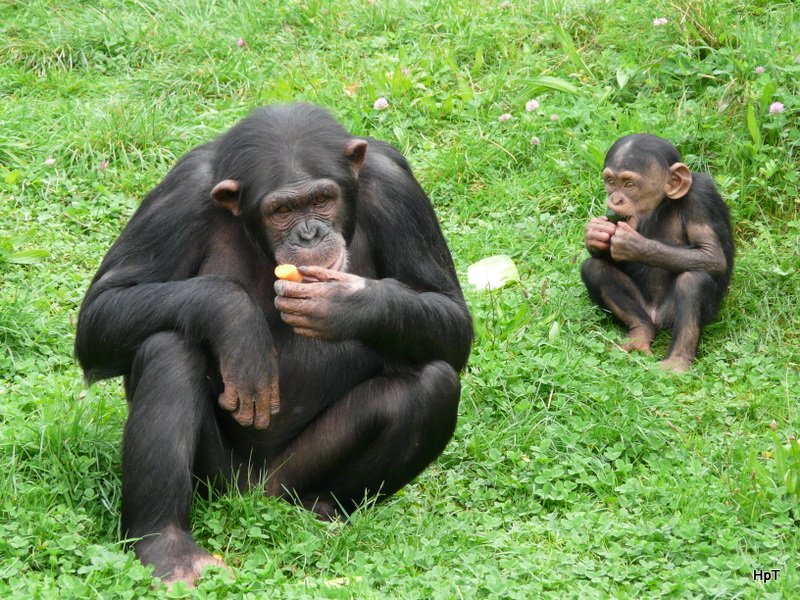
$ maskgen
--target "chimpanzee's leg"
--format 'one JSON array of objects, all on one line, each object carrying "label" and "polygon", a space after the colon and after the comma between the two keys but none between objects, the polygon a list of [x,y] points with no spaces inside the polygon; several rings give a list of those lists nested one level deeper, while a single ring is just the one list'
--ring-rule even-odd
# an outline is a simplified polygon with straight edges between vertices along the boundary
[{"label": "chimpanzee's leg", "polygon": [[688,370],[696,355],[703,326],[712,320],[718,308],[714,303],[718,301],[715,292],[715,283],[709,274],[701,271],[689,271],[677,275],[672,293],[659,310],[656,318],[660,327],[672,327],[672,337],[666,357],[661,364],[663,368],[679,372]]},{"label": "chimpanzee's leg", "polygon": [[631,278],[609,261],[601,258],[589,258],[582,265],[581,276],[591,299],[601,307],[607,309],[628,328],[628,342],[621,347],[627,351],[634,350],[651,354],[651,344],[656,334],[656,327],[646,308],[646,303],[641,291]]},{"label": "chimpanzee's leg", "polygon": [[460,391],[459,377],[450,365],[440,360],[428,364],[419,369],[385,374],[359,385],[323,413],[279,456],[270,462],[270,472],[266,487],[266,493],[297,500],[324,518],[335,518],[339,506],[349,513],[368,497],[381,498],[392,494],[414,478],[441,453],[451,437],[455,427]]},{"label": "chimpanzee's leg", "polygon": [[133,546],[142,563],[154,565],[154,575],[163,578],[165,582],[185,581],[191,585],[205,565],[222,563],[197,546],[191,534],[189,517],[193,490],[193,475],[199,459],[204,461],[203,472],[211,467],[222,468],[227,455],[214,417],[215,393],[209,382],[209,360],[200,347],[190,345],[177,333],[158,333],[147,339],[137,351],[130,376],[125,381],[130,405],[123,441],[122,498],[122,531],[127,538],[141,538]]}]

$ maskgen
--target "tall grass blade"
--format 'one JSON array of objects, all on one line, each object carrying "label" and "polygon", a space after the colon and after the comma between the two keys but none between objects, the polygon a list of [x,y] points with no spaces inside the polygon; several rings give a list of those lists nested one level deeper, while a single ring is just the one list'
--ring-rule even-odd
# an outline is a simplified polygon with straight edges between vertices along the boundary
[{"label": "tall grass blade", "polygon": [[23,250],[12,253],[4,258],[1,254],[0,257],[0,262],[6,262],[14,264],[27,265],[35,264],[43,261],[48,256],[48,252],[44,250],[34,249],[29,250]]},{"label": "tall grass blade", "polygon": [[516,103],[523,103],[539,93],[547,91],[554,91],[561,92],[576,96],[581,94],[581,90],[576,86],[565,80],[551,76],[539,76],[532,78],[524,78],[521,82],[525,87],[524,94],[516,98]]},{"label": "tall grass blade", "polygon": [[749,133],[753,142],[757,147],[761,147],[762,143],[762,138],[753,106],[748,104],[746,119]]},{"label": "tall grass blade", "polygon": [[554,25],[554,31],[558,39],[571,62],[578,70],[582,70],[593,79],[595,78],[591,70],[579,53],[571,36],[561,25]]}]

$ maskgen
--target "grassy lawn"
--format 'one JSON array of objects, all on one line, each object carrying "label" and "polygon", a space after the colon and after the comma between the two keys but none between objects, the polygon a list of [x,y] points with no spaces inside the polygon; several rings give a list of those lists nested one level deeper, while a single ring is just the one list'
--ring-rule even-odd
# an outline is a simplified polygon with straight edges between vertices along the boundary
[{"label": "grassy lawn", "polygon": [[[194,593],[201,598],[397,598],[792,597],[800,587],[800,444],[792,441],[800,428],[800,9],[795,2],[750,1],[388,0],[172,0],[0,0],[0,598],[129,598],[179,596],[182,590],[152,590],[149,572],[119,543],[120,443],[127,405],[117,379],[87,388],[71,352],[77,308],[100,260],[140,201],[181,154],[226,129],[255,106],[298,99],[325,105],[355,134],[383,138],[405,153],[438,212],[471,308],[477,336],[466,372],[457,433],[440,459],[394,499],[353,514],[348,524],[323,524],[301,509],[253,494],[196,500],[194,533],[205,548],[224,557],[235,573],[209,572]],[[710,171],[731,208],[738,250],[732,287],[718,322],[706,329],[696,366],[683,377],[663,373],[654,358],[615,350],[623,332],[589,301],[579,278],[585,221],[605,211],[600,165],[605,150],[617,137],[640,130],[670,138],[693,169]],[[489,294],[469,287],[466,267],[494,253],[512,256],[521,280]],[[776,581],[753,581],[756,570],[779,570]],[[657,356],[666,351],[668,335],[656,338]]]}]

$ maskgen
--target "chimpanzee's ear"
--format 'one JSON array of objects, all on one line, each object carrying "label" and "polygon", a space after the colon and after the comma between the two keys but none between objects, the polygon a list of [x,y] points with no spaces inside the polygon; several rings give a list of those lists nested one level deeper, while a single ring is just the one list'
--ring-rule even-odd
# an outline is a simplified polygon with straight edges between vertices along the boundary
[{"label": "chimpanzee's ear", "polygon": [[241,186],[239,182],[231,179],[227,179],[218,183],[211,191],[211,197],[219,204],[230,211],[233,215],[238,216],[242,213],[239,203],[239,193]]},{"label": "chimpanzee's ear", "polygon": [[690,190],[692,183],[692,174],[688,166],[682,163],[674,163],[670,168],[667,182],[665,185],[665,195],[671,199],[679,199],[685,196]]},{"label": "chimpanzee's ear", "polygon": [[351,169],[355,178],[357,178],[361,166],[364,160],[368,144],[366,140],[360,139],[351,139],[346,145],[342,153],[351,161]]}]

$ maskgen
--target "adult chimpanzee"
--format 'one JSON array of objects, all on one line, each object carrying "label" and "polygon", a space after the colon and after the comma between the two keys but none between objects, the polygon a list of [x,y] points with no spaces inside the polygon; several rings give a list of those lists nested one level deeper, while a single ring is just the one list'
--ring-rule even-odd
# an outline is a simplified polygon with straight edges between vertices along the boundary
[{"label": "adult chimpanzee", "polygon": [[[307,104],[258,109],[216,140],[189,151],[146,198],[103,261],[80,307],[75,351],[89,380],[123,375],[130,409],[122,449],[122,527],[140,559],[165,580],[193,582],[205,565],[219,562],[195,544],[188,521],[194,480],[213,481],[215,488],[262,486],[266,494],[297,501],[326,519],[351,510],[367,497],[384,498],[408,483],[441,453],[453,433],[460,393],[459,374],[469,355],[473,329],[450,254],[431,205],[403,157],[387,143],[352,136],[321,109]],[[273,271],[277,263],[299,264],[305,282],[276,281]]]},{"label": "adult chimpanzee", "polygon": [[606,155],[603,176],[607,197],[608,215],[590,219],[585,229],[585,244],[591,256],[582,266],[582,278],[593,301],[607,309],[628,328],[628,340],[622,348],[651,354],[651,345],[657,329],[672,328],[672,338],[666,358],[661,363],[664,368],[679,372],[688,370],[695,357],[702,327],[714,319],[728,287],[733,267],[734,247],[728,209],[708,174],[691,172],[670,142],[652,135],[636,134],[617,139]]}]

